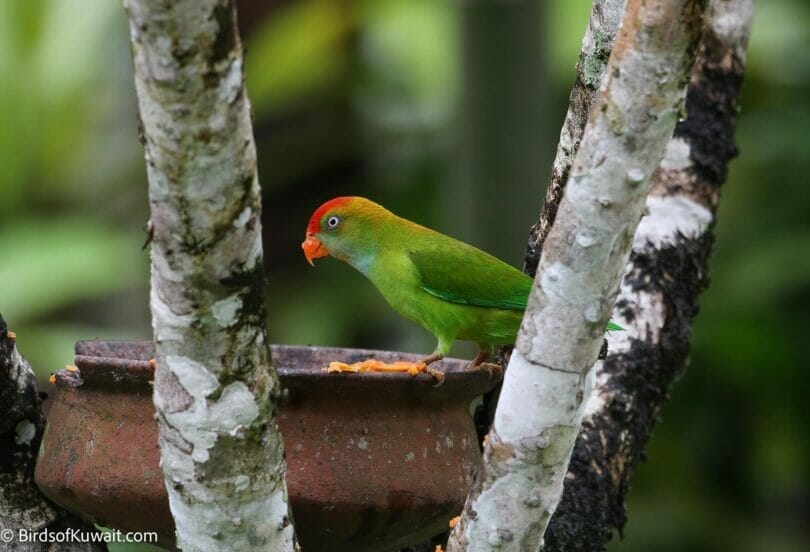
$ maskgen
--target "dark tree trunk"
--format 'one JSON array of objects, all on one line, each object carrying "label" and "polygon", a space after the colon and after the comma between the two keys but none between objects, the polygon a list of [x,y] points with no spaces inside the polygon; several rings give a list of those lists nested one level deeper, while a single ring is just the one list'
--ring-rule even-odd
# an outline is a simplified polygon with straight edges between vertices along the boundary
[{"label": "dark tree trunk", "polygon": [[0,550],[40,552],[45,551],[106,551],[106,545],[77,542],[46,543],[40,542],[25,542],[26,538],[20,539],[21,534],[64,533],[68,531],[81,531],[84,535],[97,532],[95,528],[51,502],[39,491],[34,482],[35,463],[45,424],[45,418],[40,409],[40,398],[37,391],[34,373],[28,363],[16,350],[14,333],[9,330],[4,320],[0,315],[0,410],[3,414],[0,420]]}]

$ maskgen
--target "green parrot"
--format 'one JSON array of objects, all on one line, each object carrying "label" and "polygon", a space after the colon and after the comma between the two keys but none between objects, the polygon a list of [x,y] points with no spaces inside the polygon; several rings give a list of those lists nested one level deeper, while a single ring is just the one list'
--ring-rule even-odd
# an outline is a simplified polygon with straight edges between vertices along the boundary
[{"label": "green parrot", "polygon": [[[302,247],[307,260],[314,266],[314,259],[330,255],[346,262],[366,276],[398,313],[422,326],[435,336],[439,342],[432,354],[421,361],[426,365],[441,359],[447,354],[455,340],[474,341],[480,347],[469,368],[477,368],[490,357],[495,346],[514,344],[523,317],[532,283],[530,276],[479,249],[395,215],[380,205],[362,197],[337,197],[321,205],[311,216]],[[610,322],[607,330],[622,329]]]}]

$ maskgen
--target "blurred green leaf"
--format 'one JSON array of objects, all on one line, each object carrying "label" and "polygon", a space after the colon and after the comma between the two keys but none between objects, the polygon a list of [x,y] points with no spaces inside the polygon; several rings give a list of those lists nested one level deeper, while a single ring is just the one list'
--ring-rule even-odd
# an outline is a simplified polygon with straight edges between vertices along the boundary
[{"label": "blurred green leaf", "polygon": [[92,221],[81,219],[66,219],[46,220],[28,219],[22,222],[7,226],[0,230],[0,249],[3,253],[3,263],[0,267],[0,280],[3,284],[0,294],[0,307],[7,320],[19,323],[73,303],[135,286],[145,286],[148,273],[147,254],[141,250],[140,236]]},{"label": "blurred green leaf", "polygon": [[0,215],[9,216],[10,207],[27,196],[35,196],[48,188],[58,190],[66,185],[65,174],[73,160],[71,153],[81,147],[89,137],[83,130],[92,112],[97,112],[101,106],[97,101],[86,101],[88,96],[103,92],[101,77],[104,67],[97,59],[111,39],[116,21],[120,22],[123,15],[119,4],[103,0],[38,0],[29,2],[0,2],[0,80],[4,81],[0,89],[0,158],[5,178],[0,183],[4,199],[0,206]]},{"label": "blurred green leaf", "polygon": [[552,0],[546,3],[547,7],[546,16],[547,22],[544,28],[544,44],[547,48],[549,65],[553,76],[567,88],[573,83],[575,75],[575,67],[578,60],[584,34],[587,27],[591,1]]},{"label": "blurred green leaf", "polygon": [[810,4],[801,0],[772,1],[766,2],[756,2],[756,16],[749,46],[748,67],[754,70],[773,83],[798,84],[806,83],[810,75],[810,57],[808,53],[808,42],[810,42]]},{"label": "blurred green leaf", "polygon": [[[456,15],[449,4],[427,0],[412,0],[408,2],[393,0],[367,0],[359,3],[360,19],[364,25],[359,47],[359,54],[379,85],[388,93],[395,92],[430,112],[446,112],[454,101],[457,88],[456,81],[458,75],[456,59],[458,54],[456,45],[458,33]],[[375,97],[366,97],[365,101],[374,101]]]},{"label": "blurred green leaf", "polygon": [[351,14],[344,3],[327,0],[306,0],[285,5],[275,17],[266,19],[263,25],[247,45],[246,68],[248,89],[255,113],[260,116],[286,103],[306,95],[339,77],[347,61],[342,46],[347,41],[352,25]]}]

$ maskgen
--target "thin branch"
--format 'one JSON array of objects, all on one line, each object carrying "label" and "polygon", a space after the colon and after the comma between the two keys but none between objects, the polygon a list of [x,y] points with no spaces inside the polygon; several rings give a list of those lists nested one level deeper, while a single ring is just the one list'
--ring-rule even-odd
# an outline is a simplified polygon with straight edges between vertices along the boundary
[{"label": "thin branch", "polygon": [[266,342],[259,186],[248,99],[244,88],[243,57],[233,0],[125,0],[130,22],[136,86],[144,134],[153,232],[151,304],[157,359],[154,396],[160,431],[161,460],[180,547],[185,550],[293,550],[296,546],[284,476],[283,448],[274,413],[280,387]]},{"label": "thin branch", "polygon": [[725,181],[727,163],[736,155],[733,132],[745,62],[745,50],[753,18],[753,0],[712,0],[709,19],[687,93],[686,108],[689,117],[678,124],[654,179],[647,206],[649,212],[637,229],[632,252],[613,315],[629,331],[610,335],[609,357],[597,367],[596,385],[586,405],[586,412],[566,478],[564,494],[547,530],[545,551],[590,551],[604,549],[615,527],[620,533],[627,519],[624,501],[635,466],[644,458],[644,450],[672,384],[686,367],[692,321],[698,310],[698,295],[708,284],[707,266],[714,237],[712,232],[721,184]]},{"label": "thin branch", "polygon": [[504,386],[484,453],[484,468],[470,493],[461,519],[451,535],[448,550],[537,550],[562,492],[563,481],[592,382],[588,376],[601,347],[602,339],[645,202],[651,177],[675,128],[703,24],[706,0],[629,0],[597,102],[591,112],[554,225],[546,238],[524,321],[506,371]]},{"label": "thin branch", "polygon": [[[0,410],[3,414],[0,424],[0,550],[10,550],[26,552],[42,552],[55,550],[54,544],[46,540],[36,541],[36,534],[66,534],[69,529],[86,534],[88,541],[91,533],[98,532],[94,527],[59,507],[44,496],[34,483],[35,464],[45,424],[45,418],[41,411],[35,376],[29,364],[17,351],[15,334],[7,329],[6,323],[0,315]],[[80,537],[59,544],[59,549],[74,552],[104,551],[108,548],[103,543],[81,542]]]},{"label": "thin branch", "polygon": [[576,68],[576,78],[569,97],[569,106],[562,128],[542,211],[537,224],[532,227],[526,249],[524,271],[531,276],[535,275],[544,242],[554,222],[574,158],[578,150],[591,108],[597,96],[609,57],[612,51],[627,0],[593,0],[588,26],[583,39],[580,56]]}]

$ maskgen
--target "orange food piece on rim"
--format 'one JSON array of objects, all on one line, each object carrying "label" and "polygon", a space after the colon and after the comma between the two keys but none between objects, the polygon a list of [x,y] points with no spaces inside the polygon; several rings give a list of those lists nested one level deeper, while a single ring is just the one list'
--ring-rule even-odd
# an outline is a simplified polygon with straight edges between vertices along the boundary
[{"label": "orange food piece on rim", "polygon": [[363,361],[351,364],[335,361],[330,363],[324,371],[331,372],[349,372],[353,373],[362,372],[378,372],[405,373],[414,376],[427,370],[427,365],[422,362],[397,361],[392,363],[387,363],[374,359],[368,359]]}]

